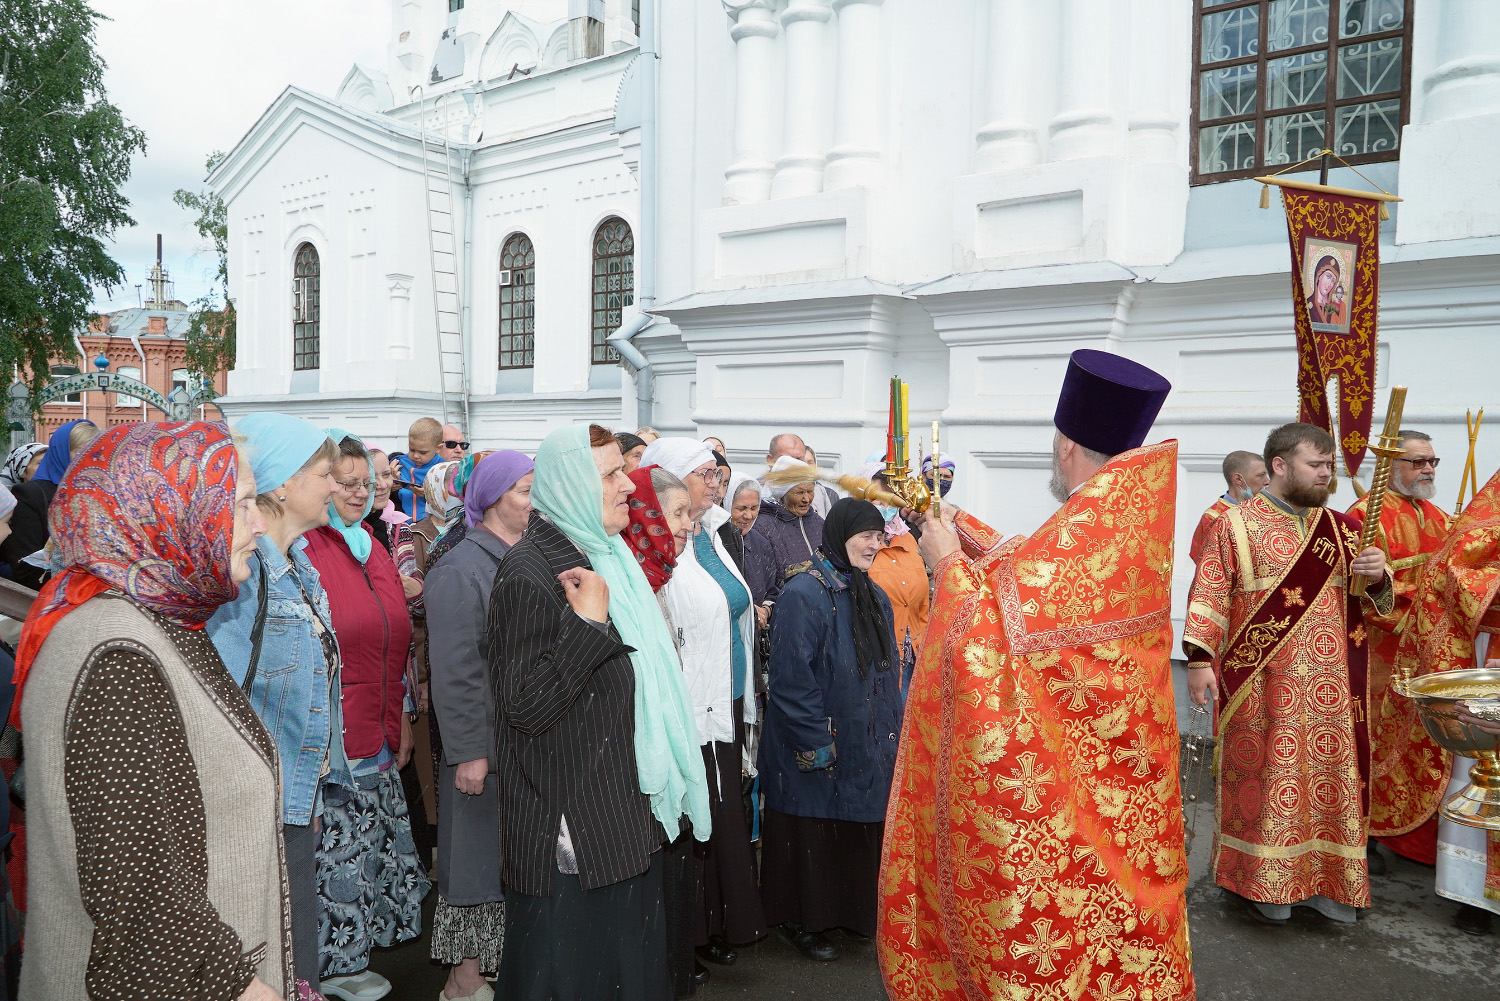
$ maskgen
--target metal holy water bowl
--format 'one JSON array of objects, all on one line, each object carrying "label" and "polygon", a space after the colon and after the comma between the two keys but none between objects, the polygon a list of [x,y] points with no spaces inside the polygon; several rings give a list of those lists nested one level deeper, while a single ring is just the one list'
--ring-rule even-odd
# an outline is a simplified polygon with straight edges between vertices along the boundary
[{"label": "metal holy water bowl", "polygon": [[1451,752],[1477,761],[1470,771],[1469,782],[1459,791],[1444,799],[1439,811],[1444,818],[1470,826],[1500,831],[1500,736],[1482,731],[1458,717],[1459,702],[1467,703],[1470,715],[1500,721],[1500,669],[1474,669],[1435,673],[1410,680],[1406,684],[1406,693],[1413,698],[1425,729],[1435,742]]}]

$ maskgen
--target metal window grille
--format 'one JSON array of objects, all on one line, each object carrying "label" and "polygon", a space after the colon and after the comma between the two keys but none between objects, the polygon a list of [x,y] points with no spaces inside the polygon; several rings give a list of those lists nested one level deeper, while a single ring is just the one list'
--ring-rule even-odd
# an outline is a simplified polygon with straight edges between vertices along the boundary
[{"label": "metal window grille", "polygon": [[449,0],[448,9],[450,13],[462,10],[464,7],[465,0]]},{"label": "metal window grille", "polygon": [[1326,147],[1354,164],[1397,159],[1401,128],[1407,123],[1409,110],[1411,27],[1415,0],[1195,0],[1192,177],[1195,184],[1246,177],[1307,158]]},{"label": "metal window grille", "polygon": [[631,7],[631,21],[638,36],[639,34],[641,20],[640,9],[640,0],[632,0]]},{"label": "metal window grille", "polygon": [[320,328],[321,300],[319,255],[311,243],[303,243],[296,250],[294,261],[293,302],[294,370],[317,370],[320,366]]},{"label": "metal window grille", "polygon": [[593,364],[613,364],[619,361],[619,353],[607,343],[607,338],[621,325],[623,308],[633,304],[634,280],[633,236],[628,225],[620,218],[610,218],[601,223],[594,235],[593,250],[592,317],[591,359]]},{"label": "metal window grille", "polygon": [[524,233],[511,234],[502,247],[500,268],[510,273],[510,284],[499,286],[499,369],[530,368],[534,363],[535,312],[535,254],[532,242]]}]

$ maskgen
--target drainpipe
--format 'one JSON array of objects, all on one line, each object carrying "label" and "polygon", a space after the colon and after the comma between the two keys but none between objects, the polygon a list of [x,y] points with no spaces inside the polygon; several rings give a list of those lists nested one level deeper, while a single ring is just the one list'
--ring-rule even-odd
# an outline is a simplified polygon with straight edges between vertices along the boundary
[{"label": "drainpipe", "polygon": [[647,426],[652,422],[653,380],[652,364],[631,342],[635,336],[656,321],[648,313],[655,305],[656,251],[657,150],[656,145],[657,44],[656,35],[657,0],[642,0],[639,44],[644,74],[641,91],[640,216],[636,245],[638,249],[635,274],[637,281],[635,304],[638,312],[625,321],[607,340],[636,371],[635,377],[638,403],[637,426]]},{"label": "drainpipe", "polygon": [[[81,362],[80,372],[90,371],[91,362],[82,345],[79,335],[75,333],[72,338],[78,352],[78,356]],[[80,391],[80,397],[82,409],[81,420],[88,421],[88,391]]]}]

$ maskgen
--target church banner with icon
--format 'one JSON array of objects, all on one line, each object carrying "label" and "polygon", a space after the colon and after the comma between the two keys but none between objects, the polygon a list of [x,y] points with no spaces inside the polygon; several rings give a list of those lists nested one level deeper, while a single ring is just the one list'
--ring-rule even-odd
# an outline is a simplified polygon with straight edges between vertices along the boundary
[{"label": "church banner with icon", "polygon": [[[1325,428],[1337,438],[1349,475],[1356,475],[1369,443],[1376,372],[1380,201],[1351,193],[1286,186],[1281,187],[1291,246],[1293,298],[1298,359],[1299,420]],[[1337,380],[1337,398],[1329,400],[1329,382]]]}]

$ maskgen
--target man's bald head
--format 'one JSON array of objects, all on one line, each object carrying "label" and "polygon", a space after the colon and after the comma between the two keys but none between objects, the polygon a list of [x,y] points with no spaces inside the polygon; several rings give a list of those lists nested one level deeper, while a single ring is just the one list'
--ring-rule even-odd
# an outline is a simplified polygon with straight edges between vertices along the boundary
[{"label": "man's bald head", "polygon": [[1247,500],[1266,486],[1269,481],[1269,476],[1263,456],[1250,451],[1238,450],[1228,454],[1223,461],[1222,469],[1229,495],[1237,502]]},{"label": "man's bald head", "polygon": [[766,461],[767,466],[774,465],[777,459],[783,456],[790,456],[802,461],[806,446],[800,436],[790,433],[781,433],[772,438],[769,446]]},{"label": "man's bald head", "polygon": [[[438,454],[443,461],[460,461],[465,457],[467,440],[463,432],[455,426],[450,424],[444,424],[441,429],[442,437],[438,444]],[[449,446],[447,442],[455,442],[460,444]]]}]

